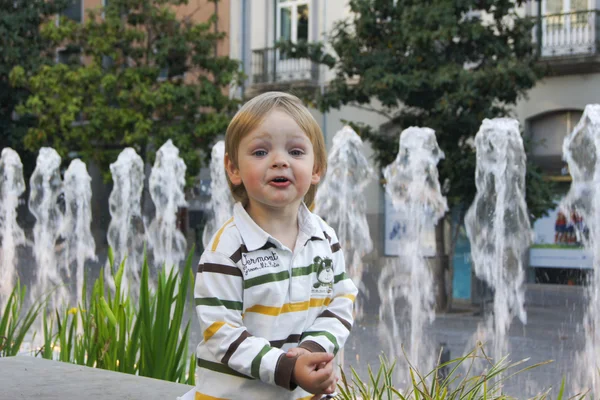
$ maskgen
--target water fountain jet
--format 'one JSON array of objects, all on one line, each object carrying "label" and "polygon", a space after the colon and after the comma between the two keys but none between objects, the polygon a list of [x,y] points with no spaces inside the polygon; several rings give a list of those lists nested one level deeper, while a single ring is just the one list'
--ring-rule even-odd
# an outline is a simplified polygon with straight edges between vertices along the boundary
[{"label": "water fountain jet", "polygon": [[0,288],[0,310],[3,310],[7,300],[16,282],[16,269],[17,261],[16,254],[18,246],[25,245],[26,241],[24,232],[19,226],[17,222],[17,208],[19,204],[19,197],[25,192],[25,184],[23,176],[23,167],[19,155],[13,150],[9,148],[3,148],[0,159],[0,235],[1,241]]},{"label": "water fountain jet", "polygon": [[[400,329],[396,312],[396,301],[398,293],[408,302],[409,338],[402,338],[407,344],[409,361],[415,364],[422,371],[432,369],[437,355],[423,333],[425,326],[433,321],[434,315],[433,277],[423,252],[423,236],[428,230],[432,230],[438,221],[447,211],[447,200],[442,196],[438,178],[437,164],[444,156],[437,143],[434,131],[428,128],[411,127],[403,131],[400,136],[399,151],[396,160],[384,169],[386,184],[385,188],[392,201],[394,208],[402,215],[406,216],[404,229],[399,242],[399,258],[383,269],[378,283],[381,300],[380,319],[390,318],[392,327],[391,339],[389,341],[391,354],[398,358],[403,356],[398,339]],[[406,274],[400,272],[404,270]]]}]

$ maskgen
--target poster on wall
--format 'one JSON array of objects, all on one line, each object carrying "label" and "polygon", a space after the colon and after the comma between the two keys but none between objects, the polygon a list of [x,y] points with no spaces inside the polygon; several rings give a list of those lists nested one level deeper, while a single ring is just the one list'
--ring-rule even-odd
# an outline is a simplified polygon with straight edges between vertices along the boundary
[{"label": "poster on wall", "polygon": [[[394,209],[392,201],[387,193],[385,195],[385,214],[384,235],[385,239],[384,244],[384,254],[387,256],[399,256],[400,242],[401,238],[406,235],[407,223],[407,217]],[[421,239],[423,255],[428,257],[435,256],[435,230],[433,226],[432,228],[423,233]]]},{"label": "poster on wall", "polygon": [[556,268],[569,268],[592,269],[592,254],[583,247],[583,239],[587,235],[588,229],[582,217],[578,214],[574,212],[568,217],[557,209],[549,212],[548,216],[538,219],[534,224],[534,243],[530,249],[530,258],[529,265],[533,267]]}]

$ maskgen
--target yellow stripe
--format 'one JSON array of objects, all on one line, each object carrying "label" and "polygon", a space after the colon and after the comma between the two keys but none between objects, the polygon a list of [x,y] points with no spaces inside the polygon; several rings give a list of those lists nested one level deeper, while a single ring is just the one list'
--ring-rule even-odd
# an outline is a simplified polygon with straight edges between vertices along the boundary
[{"label": "yellow stripe", "polygon": [[227,399],[215,397],[200,393],[201,392],[196,391],[195,396],[195,400],[227,400]]},{"label": "yellow stripe", "polygon": [[204,341],[207,341],[226,323],[222,321],[217,321],[212,324],[205,330],[204,335]]},{"label": "yellow stripe", "polygon": [[227,323],[222,321],[218,321],[213,323],[210,327],[205,330],[204,335],[204,340],[206,341],[210,339],[222,326],[226,324],[234,328],[238,328],[237,327],[229,323]]},{"label": "yellow stripe", "polygon": [[212,251],[216,251],[218,245],[222,234],[227,226],[229,224],[233,221],[233,217],[231,217],[219,230],[217,233],[215,238],[213,242]]},{"label": "yellow stripe", "polygon": [[298,400],[309,400],[313,398],[313,396],[311,395],[306,397],[295,399]]},{"label": "yellow stripe", "polygon": [[298,312],[307,310],[312,307],[320,307],[328,305],[332,300],[329,298],[311,298],[309,301],[293,303],[286,303],[280,307],[276,307],[260,305],[255,305],[247,309],[246,308],[246,312],[252,312],[266,315],[277,316],[283,313]]},{"label": "yellow stripe", "polygon": [[326,306],[330,304],[331,303],[331,299],[329,298],[311,298],[310,301],[310,307],[317,307]]}]

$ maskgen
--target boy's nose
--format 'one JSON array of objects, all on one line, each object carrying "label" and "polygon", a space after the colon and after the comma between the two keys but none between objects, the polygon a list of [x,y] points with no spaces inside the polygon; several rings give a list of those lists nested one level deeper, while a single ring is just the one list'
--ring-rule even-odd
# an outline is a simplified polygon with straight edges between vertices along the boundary
[{"label": "boy's nose", "polygon": [[274,168],[287,167],[289,166],[288,162],[286,158],[283,154],[278,153],[274,155],[272,167]]},{"label": "boy's nose", "polygon": [[287,160],[286,160],[282,158],[278,158],[274,160],[273,163],[272,167],[275,168],[287,167],[289,166]]}]

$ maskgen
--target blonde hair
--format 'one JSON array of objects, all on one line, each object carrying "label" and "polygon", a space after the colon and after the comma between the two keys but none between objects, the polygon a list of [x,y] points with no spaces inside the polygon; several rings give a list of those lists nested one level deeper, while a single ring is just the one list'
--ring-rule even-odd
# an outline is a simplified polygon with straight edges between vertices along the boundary
[{"label": "blonde hair", "polygon": [[[238,167],[238,151],[241,140],[260,125],[267,114],[276,109],[283,111],[291,117],[308,137],[313,147],[314,157],[314,171],[320,173],[322,180],[325,175],[327,167],[327,156],[324,138],[320,127],[309,111],[296,96],[282,92],[267,92],[248,101],[234,116],[227,129],[225,139],[225,151],[233,163]],[[235,200],[241,202],[245,207],[248,203],[248,196],[243,183],[234,186],[227,175],[227,181]],[[304,198],[305,205],[312,207],[316,193],[317,185],[311,185]]]}]

